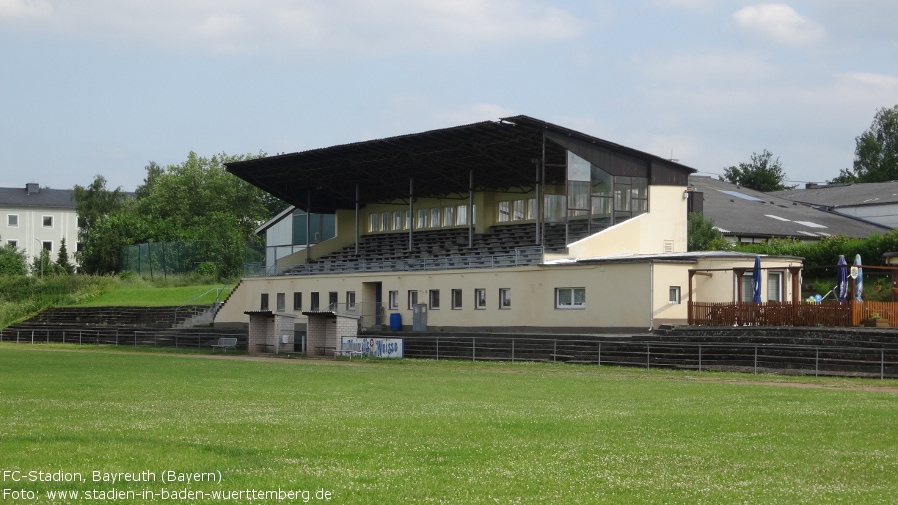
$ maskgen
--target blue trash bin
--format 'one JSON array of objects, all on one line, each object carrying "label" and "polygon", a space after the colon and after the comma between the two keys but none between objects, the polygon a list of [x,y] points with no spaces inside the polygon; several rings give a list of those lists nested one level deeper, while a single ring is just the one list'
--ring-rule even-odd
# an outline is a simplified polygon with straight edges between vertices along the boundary
[{"label": "blue trash bin", "polygon": [[391,331],[402,331],[402,325],[401,314],[397,313],[392,313],[390,316],[390,327]]}]

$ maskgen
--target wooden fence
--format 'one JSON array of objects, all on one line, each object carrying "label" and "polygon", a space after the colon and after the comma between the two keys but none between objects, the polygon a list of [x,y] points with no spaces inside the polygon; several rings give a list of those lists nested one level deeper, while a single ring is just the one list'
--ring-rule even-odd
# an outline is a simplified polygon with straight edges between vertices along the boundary
[{"label": "wooden fence", "polygon": [[797,302],[768,302],[764,303],[744,302],[731,302],[717,303],[689,302],[689,324],[703,326],[793,326],[800,327],[811,326],[842,327],[861,326],[875,318],[879,320],[877,326],[898,327],[898,302],[848,301],[819,303]]}]

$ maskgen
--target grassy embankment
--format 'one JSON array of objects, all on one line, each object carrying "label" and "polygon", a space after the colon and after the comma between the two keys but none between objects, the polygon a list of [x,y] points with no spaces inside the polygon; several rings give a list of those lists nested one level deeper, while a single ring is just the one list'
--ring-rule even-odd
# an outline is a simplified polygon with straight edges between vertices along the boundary
[{"label": "grassy embankment", "polygon": [[[177,306],[188,302],[204,304],[214,302],[217,294],[216,289],[226,287],[221,284],[213,284],[210,279],[183,277],[172,277],[157,279],[123,278],[108,276],[97,276],[77,275],[41,278],[35,277],[0,277],[0,328],[25,319],[49,307],[57,306]],[[220,294],[222,301],[229,291],[224,290]],[[193,299],[205,293],[198,301]]]},{"label": "grassy embankment", "polygon": [[[74,350],[60,346],[33,347],[0,343],[0,420],[0,468],[17,471],[61,472],[82,477],[75,482],[5,482],[3,487],[29,490],[41,497],[28,503],[50,503],[46,491],[187,492],[294,491],[331,492],[331,503],[864,503],[891,503],[898,494],[898,392],[898,381],[794,378],[563,365],[418,361],[330,363],[310,360],[258,361]],[[155,483],[94,481],[94,472],[155,475]],[[163,476],[220,476],[220,482],[162,482]],[[206,495],[189,503],[226,503]],[[117,502],[146,503],[139,495]],[[805,387],[788,386],[774,383],[801,382]]]}]

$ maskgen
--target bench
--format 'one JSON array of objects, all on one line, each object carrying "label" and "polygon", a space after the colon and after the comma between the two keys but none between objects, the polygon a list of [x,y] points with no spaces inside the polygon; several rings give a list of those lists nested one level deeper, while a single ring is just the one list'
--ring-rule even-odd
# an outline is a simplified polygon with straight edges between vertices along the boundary
[{"label": "bench", "polygon": [[358,342],[355,342],[350,344],[343,344],[341,348],[334,350],[334,357],[343,356],[348,356],[351,361],[353,356],[361,357],[363,354],[362,347],[362,343]]},{"label": "bench", "polygon": [[232,349],[236,351],[237,338],[229,337],[220,337],[217,344],[212,345],[213,352],[217,349],[223,349],[226,353],[228,349]]}]

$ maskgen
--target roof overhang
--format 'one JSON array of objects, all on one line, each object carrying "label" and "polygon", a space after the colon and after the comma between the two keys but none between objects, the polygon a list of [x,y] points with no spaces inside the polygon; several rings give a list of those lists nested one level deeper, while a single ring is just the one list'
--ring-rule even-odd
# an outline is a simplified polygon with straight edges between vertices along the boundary
[{"label": "roof overhang", "polygon": [[[530,191],[536,187],[541,175],[545,184],[561,184],[565,183],[566,149],[558,141],[562,139],[613,154],[633,165],[638,163],[646,167],[659,166],[667,173],[681,174],[683,182],[695,170],[674,162],[526,116],[516,116],[503,119],[413,134],[342,145],[226,164],[229,172],[292,205],[309,212],[328,213],[370,203],[406,201],[411,197],[467,198],[468,191]],[[546,142],[547,134],[557,140]]]}]

